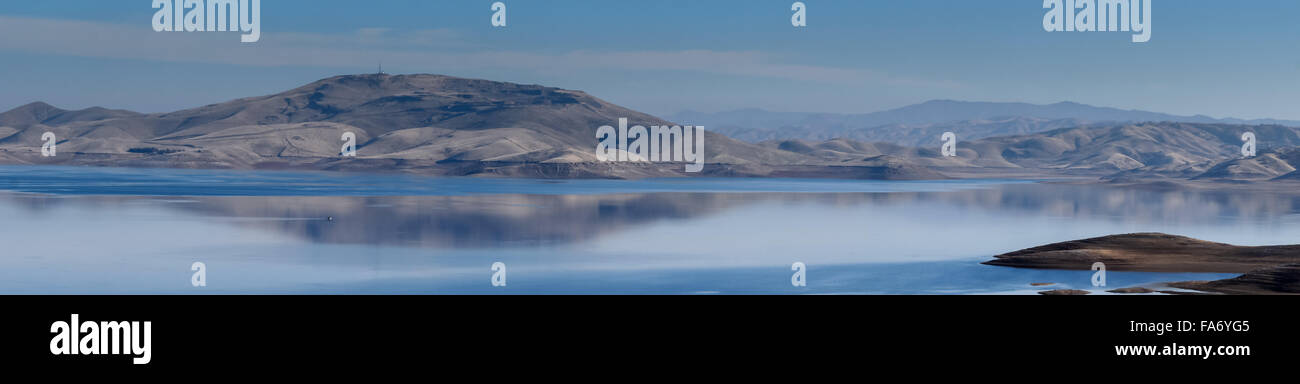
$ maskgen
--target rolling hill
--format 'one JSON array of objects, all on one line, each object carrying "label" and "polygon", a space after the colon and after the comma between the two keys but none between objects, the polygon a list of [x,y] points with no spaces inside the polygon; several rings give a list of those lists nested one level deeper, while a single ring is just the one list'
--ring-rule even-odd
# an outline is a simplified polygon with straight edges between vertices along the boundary
[{"label": "rolling hill", "polygon": [[755,109],[710,113],[688,111],[669,116],[675,120],[688,120],[712,127],[715,131],[740,140],[755,142],[791,139],[818,141],[840,138],[871,142],[885,142],[908,146],[928,146],[944,132],[953,132],[967,140],[1001,136],[1029,134],[1090,125],[1112,125],[1120,123],[1177,122],[1246,125],[1283,125],[1300,127],[1300,121],[1268,119],[1246,120],[1229,118],[1217,119],[1206,116],[1182,116],[1162,113],[1101,107],[1069,102],[1041,105],[1022,103],[974,102],[946,100],[936,100],[881,112],[858,114],[777,112]]},{"label": "rolling hill", "polygon": [[[938,138],[928,147],[909,147],[886,143],[871,143],[842,139],[814,142],[799,140],[778,140],[763,142],[762,146],[799,153],[830,162],[864,157],[887,156],[938,169],[951,168],[1018,168],[1104,175],[1107,180],[1141,181],[1168,178],[1185,178],[1246,181],[1274,179],[1294,171],[1300,164],[1300,129],[1275,125],[1243,125],[1159,122],[1078,127],[1024,135],[1003,136],[959,142],[957,157],[941,157]],[[1240,139],[1243,132],[1254,132],[1259,138],[1261,156],[1241,160]]]},{"label": "rolling hill", "polygon": [[[549,87],[430,75],[371,75],[334,76],[278,94],[246,98],[169,113],[147,114],[94,108],[77,111],[62,110],[44,103],[34,103],[0,114],[0,163],[251,169],[272,168],[422,172],[432,174],[550,177],[624,177],[685,176],[682,163],[600,163],[595,156],[596,128],[627,118],[630,125],[674,125],[667,121],[600,100],[583,92]],[[738,141],[713,132],[705,132],[705,176],[765,176],[784,167],[804,167],[819,164],[816,158]],[[859,161],[835,165],[849,167],[901,167],[888,172],[873,172],[906,179],[908,170],[902,164]],[[41,135],[46,131],[57,134],[59,157],[40,157]],[[357,135],[358,156],[350,159],[339,156],[344,131]],[[844,169],[827,176],[863,174],[862,169]]]}]

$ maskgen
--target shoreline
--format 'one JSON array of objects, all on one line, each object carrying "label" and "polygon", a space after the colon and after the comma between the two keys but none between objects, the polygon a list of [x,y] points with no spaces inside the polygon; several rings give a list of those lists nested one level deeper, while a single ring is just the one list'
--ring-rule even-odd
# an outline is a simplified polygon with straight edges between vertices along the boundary
[{"label": "shoreline", "polygon": [[677,163],[530,163],[458,161],[411,161],[395,159],[299,159],[295,161],[261,163],[251,167],[229,166],[218,163],[188,163],[178,166],[173,163],[151,161],[147,156],[116,161],[70,161],[30,162],[0,157],[0,166],[38,166],[145,169],[240,171],[274,171],[381,174],[444,177],[561,180],[622,180],[724,178],[840,180],[903,181],[1006,180],[1066,185],[1099,186],[1164,191],[1190,190],[1205,191],[1241,191],[1294,194],[1300,192],[1300,179],[1229,182],[1217,180],[1165,179],[1146,182],[1118,182],[1105,180],[1106,173],[1086,170],[1071,170],[1061,171],[1027,168],[972,168],[924,167],[925,172],[903,172],[888,166],[791,165],[777,166],[730,164],[707,164],[703,173],[684,173]]}]

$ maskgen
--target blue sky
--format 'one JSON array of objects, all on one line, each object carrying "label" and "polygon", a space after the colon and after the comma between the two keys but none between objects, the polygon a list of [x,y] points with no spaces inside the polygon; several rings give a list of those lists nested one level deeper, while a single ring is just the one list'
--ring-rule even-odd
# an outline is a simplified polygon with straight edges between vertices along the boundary
[{"label": "blue sky", "polygon": [[507,0],[509,27],[491,28],[491,0],[262,1],[262,41],[242,45],[236,33],[154,33],[150,0],[0,1],[0,111],[40,99],[64,108],[100,106],[150,112],[168,111],[286,90],[330,75],[373,72],[380,60],[389,73],[434,73],[581,89],[606,100],[651,113],[666,114],[688,109],[714,111],[754,107],[780,111],[867,113],[934,99],[1047,103],[1073,101],[1104,106],[1223,117],[1300,119],[1300,22],[1300,2],[1292,0],[1154,0],[1152,40],[1134,45],[1126,32],[1048,33],[1042,29],[1042,0],[808,0],[808,28],[790,26],[790,0]]}]

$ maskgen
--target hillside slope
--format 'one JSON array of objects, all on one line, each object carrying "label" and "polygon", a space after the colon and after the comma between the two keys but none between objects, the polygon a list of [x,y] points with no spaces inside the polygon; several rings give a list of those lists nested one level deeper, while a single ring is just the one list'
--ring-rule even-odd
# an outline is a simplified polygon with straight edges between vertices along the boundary
[{"label": "hillside slope", "polygon": [[[37,102],[0,114],[0,162],[11,163],[208,168],[287,168],[415,172],[437,174],[548,177],[625,177],[686,176],[683,163],[627,163],[599,162],[595,154],[597,128],[627,119],[630,126],[675,125],[665,120],[600,100],[581,91],[436,75],[369,75],[335,76],[277,94],[247,98],[168,113],[144,114],[95,108],[72,112]],[[703,176],[765,176],[785,166],[801,169],[825,163],[815,157],[734,140],[706,129],[704,155],[707,166]],[[908,164],[874,162],[862,159],[834,164],[843,167],[889,169],[882,173],[851,169],[824,175],[828,177],[859,177],[870,173],[910,179]],[[59,157],[40,157],[41,136],[46,132],[57,134]],[[344,132],[355,134],[358,157],[340,157]]]}]

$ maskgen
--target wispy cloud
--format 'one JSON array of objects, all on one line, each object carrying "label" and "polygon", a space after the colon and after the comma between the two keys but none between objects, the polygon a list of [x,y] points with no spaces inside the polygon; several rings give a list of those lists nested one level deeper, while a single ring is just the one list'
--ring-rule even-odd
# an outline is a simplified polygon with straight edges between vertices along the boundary
[{"label": "wispy cloud", "polygon": [[472,44],[455,31],[447,29],[400,31],[384,28],[365,28],[346,34],[281,33],[266,32],[257,44],[240,44],[236,33],[201,33],[155,32],[147,25],[126,25],[70,20],[20,18],[0,16],[0,35],[21,37],[0,40],[0,51],[11,51],[101,58],[279,67],[294,66],[353,68],[373,66],[378,58],[394,67],[433,68],[445,71],[491,69],[557,72],[578,72],[596,70],[634,71],[684,71],[724,75],[830,83],[951,88],[960,86],[954,82],[907,78],[867,69],[784,63],[772,55],[755,51],[686,50],[668,51],[572,51],[557,53],[504,51]]}]

